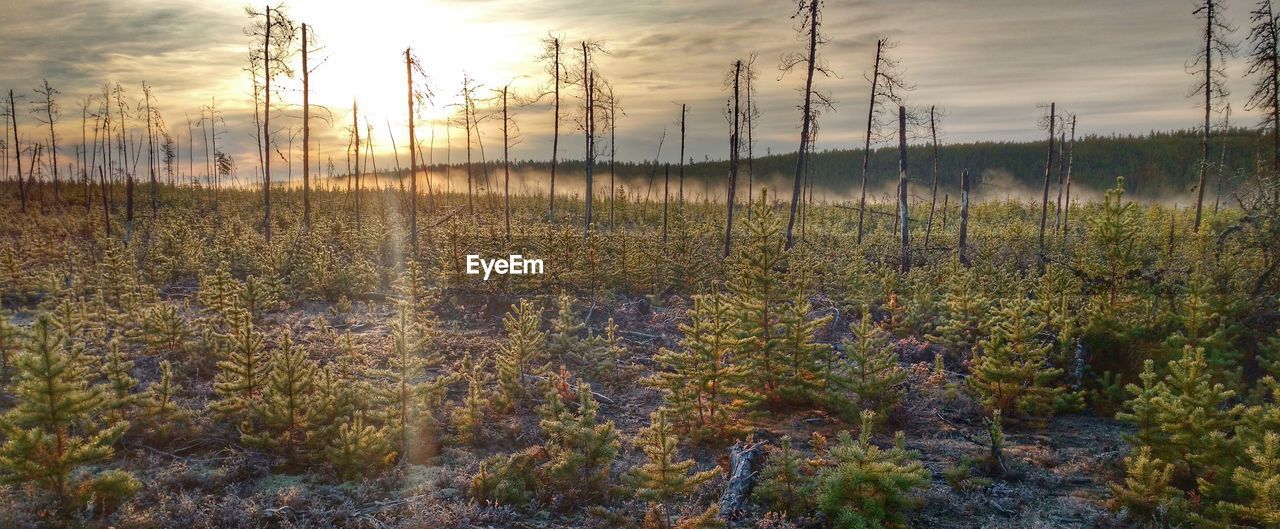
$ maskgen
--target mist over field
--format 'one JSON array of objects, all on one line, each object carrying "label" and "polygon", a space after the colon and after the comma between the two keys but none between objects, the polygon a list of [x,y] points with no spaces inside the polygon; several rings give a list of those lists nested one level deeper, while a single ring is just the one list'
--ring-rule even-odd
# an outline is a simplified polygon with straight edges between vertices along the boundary
[{"label": "mist over field", "polygon": [[375,529],[1208,529],[1280,527],[1280,16],[1272,0],[969,0],[687,0],[676,2],[405,0],[241,4],[223,0],[7,0],[0,13],[0,529],[312,528]]}]

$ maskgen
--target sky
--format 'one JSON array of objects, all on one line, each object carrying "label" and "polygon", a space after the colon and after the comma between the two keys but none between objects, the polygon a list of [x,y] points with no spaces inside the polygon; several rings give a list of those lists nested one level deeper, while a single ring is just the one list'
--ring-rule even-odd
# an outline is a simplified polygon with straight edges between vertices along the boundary
[{"label": "sky", "polygon": [[[697,160],[727,158],[729,123],[723,112],[730,92],[725,82],[734,61],[756,55],[757,153],[794,151],[798,147],[803,71],[780,72],[783,54],[803,51],[806,43],[796,31],[795,3],[775,0],[671,0],[616,2],[593,0],[296,0],[285,5],[289,17],[312,28],[322,49],[312,51],[312,95],[315,149],[344,172],[353,98],[360,104],[363,137],[371,125],[380,169],[395,165],[394,140],[402,163],[408,158],[404,50],[412,47],[434,96],[417,122],[417,138],[435,162],[463,159],[466,135],[458,126],[447,132],[442,118],[456,111],[463,73],[479,82],[480,139],[489,161],[500,156],[502,139],[493,90],[507,85],[520,102],[513,107],[513,159],[548,159],[551,151],[551,113],[547,69],[537,60],[547,35],[561,36],[570,47],[585,39],[600,41],[608,53],[597,54],[598,75],[612,83],[621,108],[617,124],[617,157],[621,160],[678,160],[680,103],[689,105],[687,155]],[[1049,102],[1078,116],[1078,134],[1124,134],[1194,127],[1203,114],[1187,96],[1195,81],[1185,68],[1197,49],[1199,26],[1190,0],[966,0],[826,0],[821,28],[828,41],[818,53],[834,75],[815,79],[815,87],[835,101],[819,118],[818,150],[861,147],[866,125],[870,69],[877,37],[897,41],[891,53],[915,89],[905,95],[910,106],[942,108],[941,141],[1034,141],[1044,136],[1037,123]],[[233,155],[242,174],[256,165],[244,2],[213,0],[0,0],[5,29],[0,34],[0,90],[15,91],[22,143],[48,142],[48,129],[31,113],[42,78],[60,91],[59,152],[69,159],[81,137],[82,104],[109,83],[119,83],[133,103],[141,100],[143,81],[152,87],[156,105],[179,146],[183,172],[190,141],[198,164],[203,163],[202,108],[215,103],[221,115],[219,148]],[[301,88],[299,79],[285,79],[271,117],[277,149],[294,157],[293,177],[301,172]],[[582,159],[581,90],[565,87],[560,158]],[[1253,125],[1257,118],[1242,110],[1251,88],[1242,57],[1228,63],[1235,122]],[[1239,42],[1247,33],[1249,2],[1231,0],[1225,16],[1241,29],[1232,37]],[[288,163],[273,160],[273,179],[288,178]]]}]

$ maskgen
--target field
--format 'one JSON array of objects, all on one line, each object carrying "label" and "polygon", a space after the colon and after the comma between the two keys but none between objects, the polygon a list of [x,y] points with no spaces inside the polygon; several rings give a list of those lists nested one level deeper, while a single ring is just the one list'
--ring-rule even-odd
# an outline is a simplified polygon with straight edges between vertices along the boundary
[{"label": "field", "polygon": [[[1280,334],[1276,334],[1279,244],[1275,181],[1261,176],[1237,191],[1238,203],[1209,210],[1196,234],[1191,211],[1131,202],[1118,190],[1058,213],[1049,205],[1043,251],[1039,242],[1040,204],[988,201],[968,208],[963,263],[957,255],[961,227],[956,208],[908,211],[908,269],[893,204],[874,204],[865,239],[857,243],[856,210],[819,201],[804,207],[794,247],[784,249],[785,205],[764,192],[737,210],[728,258],[724,256],[724,203],[595,196],[596,222],[584,238],[581,199],[562,196],[551,219],[544,196],[511,197],[509,229],[501,196],[419,196],[418,241],[409,239],[409,197],[400,189],[314,192],[310,227],[305,226],[299,190],[274,190],[271,242],[262,235],[261,194],[240,190],[161,186],[155,211],[141,205],[131,227],[114,211],[108,228],[100,207],[75,186],[35,185],[26,211],[7,193],[0,256],[3,445],[0,449],[0,526],[179,527],[882,527],[978,527],[1275,526],[1280,417]],[[467,256],[543,258],[544,274],[480,276],[464,272]]]}]

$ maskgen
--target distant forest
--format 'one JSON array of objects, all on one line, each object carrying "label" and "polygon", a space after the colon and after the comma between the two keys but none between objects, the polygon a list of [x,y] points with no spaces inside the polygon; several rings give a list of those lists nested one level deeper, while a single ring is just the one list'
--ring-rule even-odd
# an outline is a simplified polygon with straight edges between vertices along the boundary
[{"label": "distant forest", "polygon": [[[1156,199],[1194,192],[1201,152],[1199,132],[1187,130],[1136,135],[1084,136],[1075,140],[1072,173],[1073,187],[1099,191],[1114,186],[1116,176],[1123,176],[1126,191],[1139,198]],[[961,170],[968,168],[975,181],[974,195],[994,197],[1042,189],[1047,144],[1040,142],[987,142],[943,144],[939,148],[940,185],[954,193]],[[1231,191],[1234,178],[1269,160],[1270,135],[1248,127],[1215,132],[1210,150],[1211,163],[1206,196],[1214,196],[1221,176],[1223,193]],[[848,196],[860,188],[862,149],[819,150],[810,160],[810,176],[816,196],[839,195]],[[686,191],[695,197],[710,187],[721,190],[728,173],[728,160],[692,161],[685,167]],[[874,150],[870,162],[869,193],[876,196],[897,182],[897,146],[885,146]],[[795,152],[756,157],[752,163],[756,182],[764,181],[772,187],[788,183],[795,169]],[[652,180],[654,193],[661,193],[662,168],[650,162],[618,161],[615,166],[618,183],[645,186]],[[929,185],[932,180],[932,147],[925,143],[908,147],[908,173],[913,185]],[[582,160],[566,160],[559,164],[557,186],[573,189],[581,188],[583,169]],[[513,182],[532,173],[548,173],[548,161],[512,161]],[[500,187],[501,161],[488,160],[483,168],[478,162],[474,167],[478,187],[486,171],[496,191]],[[596,159],[597,186],[608,186],[610,167],[607,156]],[[1055,194],[1058,172],[1065,168],[1056,158],[1053,177]],[[463,174],[461,164],[454,164],[454,179]],[[672,165],[672,187],[676,186],[677,166]],[[573,156],[574,147],[563,148],[561,155]],[[444,172],[444,164],[435,164],[433,172]],[[393,177],[397,171],[384,172]],[[739,185],[745,191],[745,181]]]}]

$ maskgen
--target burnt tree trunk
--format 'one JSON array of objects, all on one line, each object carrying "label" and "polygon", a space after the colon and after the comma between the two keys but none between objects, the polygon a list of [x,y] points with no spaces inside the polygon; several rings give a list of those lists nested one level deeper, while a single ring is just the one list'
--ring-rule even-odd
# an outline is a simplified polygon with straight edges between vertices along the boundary
[{"label": "burnt tree trunk", "polygon": [[809,0],[809,39],[806,69],[807,69],[802,110],[802,122],[800,146],[798,150],[788,224],[787,226],[785,248],[790,249],[794,244],[793,231],[798,207],[802,192],[802,181],[804,174],[806,158],[812,125],[812,94],[813,80],[816,67],[816,50],[818,43],[819,20],[818,16],[819,2],[815,0]]},{"label": "burnt tree trunk", "polygon": [[732,230],[738,172],[740,121],[739,91],[742,63],[739,59],[735,64],[733,91],[733,98],[734,102],[732,120],[732,133],[730,139],[729,180],[727,188],[726,219],[723,253],[725,257],[729,256],[731,250]]},{"label": "burnt tree trunk", "polygon": [[681,209],[684,205],[684,195],[683,191],[685,176],[685,156],[686,134],[686,122],[687,104],[681,104],[681,113],[680,132],[681,136],[680,147],[679,172],[679,189],[678,194],[679,198],[678,203]]},{"label": "burnt tree trunk", "polygon": [[898,112],[899,142],[899,170],[898,199],[899,218],[901,226],[901,272],[906,273],[910,268],[909,223],[907,197],[908,199],[907,154],[906,123],[906,108],[900,105]]},{"label": "burnt tree trunk", "polygon": [[303,221],[303,229],[309,232],[311,227],[310,184],[310,171],[309,167],[310,155],[309,102],[308,38],[308,24],[302,24],[301,31],[302,38],[301,47],[303,102],[303,205],[304,212]]},{"label": "burnt tree trunk", "polygon": [[876,51],[873,70],[871,93],[868,111],[867,126],[864,144],[861,180],[861,194],[859,202],[859,210],[857,234],[857,244],[861,243],[863,239],[870,152],[870,143],[874,120],[874,113],[879,81],[879,72],[885,40],[878,39],[876,45]]},{"label": "burnt tree trunk", "polygon": [[924,241],[924,245],[925,251],[928,251],[936,205],[936,198],[938,190],[939,180],[939,151],[937,138],[936,121],[936,106],[930,106],[930,128],[933,147],[932,158],[932,167],[933,177],[929,212]]},{"label": "burnt tree trunk", "polygon": [[13,135],[13,146],[15,155],[16,165],[17,186],[19,193],[21,212],[26,212],[27,200],[26,184],[24,182],[22,170],[20,144],[17,121],[16,120],[16,109],[13,91],[11,88],[9,94],[10,117],[12,121]]},{"label": "burnt tree trunk", "polygon": [[[417,165],[415,128],[414,101],[412,66],[412,59],[410,49],[406,48],[405,52],[407,83],[407,95],[408,117],[410,159],[409,169],[410,189],[410,233],[412,254],[415,259],[418,255],[418,236],[417,217],[418,209],[417,200],[418,196],[417,187],[416,169]],[[504,90],[504,115],[505,113],[505,88]],[[504,144],[505,142],[505,123],[504,125]]]},{"label": "burnt tree trunk", "polygon": [[1053,165],[1054,148],[1056,116],[1056,103],[1051,103],[1048,127],[1048,145],[1044,175],[1044,179],[1042,199],[1042,209],[1040,220],[1038,239],[1038,247],[1040,257],[1043,261],[1046,257],[1044,240],[1047,218],[1048,195]]},{"label": "burnt tree trunk", "polygon": [[561,70],[560,63],[561,42],[559,38],[555,38],[553,42],[554,50],[553,67],[554,71],[553,114],[553,143],[550,164],[549,217],[554,219],[555,193],[555,182],[557,163],[560,117],[560,74]]},{"label": "burnt tree trunk", "polygon": [[270,167],[271,158],[270,153],[270,134],[271,74],[270,40],[271,30],[271,9],[268,4],[265,13],[265,23],[263,57],[264,90],[262,142],[263,146],[263,180],[264,206],[263,229],[265,240],[270,244],[271,236]]}]

